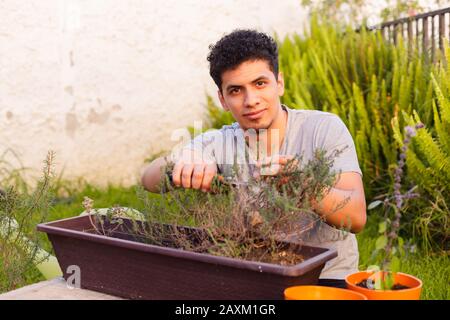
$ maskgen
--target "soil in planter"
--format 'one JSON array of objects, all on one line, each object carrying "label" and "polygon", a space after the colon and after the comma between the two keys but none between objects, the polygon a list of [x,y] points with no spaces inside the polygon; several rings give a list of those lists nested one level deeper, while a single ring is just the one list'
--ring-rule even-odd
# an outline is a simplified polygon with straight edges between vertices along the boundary
[{"label": "soil in planter", "polygon": [[[391,290],[397,290],[410,289],[410,287],[405,286],[401,284],[394,284]],[[367,289],[372,290],[376,290],[374,289],[368,288],[367,283],[367,279],[364,280],[356,284],[358,286]]]},{"label": "soil in planter", "polygon": [[[214,250],[223,243],[214,243],[203,230],[194,228],[177,227],[178,233],[172,240],[166,232],[164,239],[156,242],[146,237],[130,233],[131,228],[128,226],[122,226],[111,232],[111,226],[107,223],[104,228],[108,230],[107,235],[116,238],[172,248],[216,255],[221,255],[219,250]],[[301,248],[299,244],[291,243],[282,243],[276,244],[275,248],[271,248],[273,244],[269,241],[260,240],[262,241],[255,241],[246,245],[246,253],[235,258],[251,261],[269,263],[285,266],[291,266],[303,262],[305,258],[302,254],[299,254]],[[98,234],[96,230],[92,229],[88,229],[83,232]],[[160,224],[159,228],[172,228],[171,226]],[[182,240],[183,245],[180,245],[180,237]]]},{"label": "soil in planter", "polygon": [[282,249],[278,251],[270,253],[266,246],[259,249],[253,249],[249,255],[245,258],[248,260],[261,262],[278,264],[284,266],[290,266],[295,265],[304,261],[304,256],[295,252],[296,250],[292,248]]}]

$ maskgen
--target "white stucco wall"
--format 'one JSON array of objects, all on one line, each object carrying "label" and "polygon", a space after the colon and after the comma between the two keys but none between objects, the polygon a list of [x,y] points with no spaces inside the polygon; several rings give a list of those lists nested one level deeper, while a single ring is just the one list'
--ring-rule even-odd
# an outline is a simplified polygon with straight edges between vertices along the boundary
[{"label": "white stucco wall", "polygon": [[71,179],[82,177],[92,183],[102,185],[108,182],[127,185],[136,182],[145,158],[156,152],[169,149],[176,143],[169,138],[174,129],[190,125],[203,117],[206,93],[215,94],[215,86],[209,76],[206,58],[209,45],[226,33],[241,27],[255,28],[271,33],[275,31],[281,35],[302,29],[304,11],[297,0],[147,0],[122,1],[118,0],[43,0],[23,1],[7,0],[0,3],[0,154],[9,147],[18,154],[24,166],[31,168],[38,174],[48,149],[56,151],[56,173],[64,169],[64,178]]}]

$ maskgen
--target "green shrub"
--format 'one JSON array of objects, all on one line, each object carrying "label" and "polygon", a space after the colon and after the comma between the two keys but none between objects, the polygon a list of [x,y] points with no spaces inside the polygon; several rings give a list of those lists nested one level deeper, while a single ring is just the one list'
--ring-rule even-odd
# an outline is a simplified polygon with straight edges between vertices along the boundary
[{"label": "green shrub", "polygon": [[[18,187],[26,185],[22,180],[10,179],[6,174],[0,181],[0,292],[12,290],[40,278],[40,275],[34,266],[48,258],[48,254],[44,256],[40,250],[40,244],[41,242],[35,229],[37,223],[44,222],[50,210],[52,199],[51,184],[53,176],[52,170],[54,155],[50,152],[47,157],[42,177],[38,182],[36,187],[31,192],[25,192],[26,188],[20,188]],[[21,181],[18,186],[16,182]]]},{"label": "green shrub", "polygon": [[[450,68],[439,67],[436,72],[437,78],[432,74],[431,80],[436,96],[432,103],[434,125],[433,129],[420,130],[412,148],[408,152],[407,162],[409,177],[418,184],[422,199],[417,207],[421,212],[410,217],[412,228],[415,233],[421,235],[423,248],[428,249],[435,243],[446,250],[450,248],[448,240],[450,236],[450,184],[450,76]],[[410,124],[421,119],[420,114],[414,110],[412,115],[404,114],[404,118]],[[395,138],[401,145],[400,131],[397,117],[394,121]],[[450,51],[447,46],[446,50],[447,62],[450,57]]]}]

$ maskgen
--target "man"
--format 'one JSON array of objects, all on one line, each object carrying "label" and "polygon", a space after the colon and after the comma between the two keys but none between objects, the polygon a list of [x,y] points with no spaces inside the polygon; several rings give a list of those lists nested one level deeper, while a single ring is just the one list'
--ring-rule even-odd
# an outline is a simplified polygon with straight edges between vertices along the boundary
[{"label": "man", "polygon": [[[366,208],[361,171],[359,167],[353,140],[346,127],[339,117],[333,114],[314,110],[295,110],[281,104],[280,99],[284,92],[284,82],[282,73],[278,71],[278,51],[276,42],[266,34],[251,30],[237,30],[225,36],[210,48],[208,59],[210,66],[210,73],[218,88],[218,96],[223,109],[230,112],[236,121],[232,126],[225,126],[219,131],[200,135],[184,148],[176,160],[172,175],[173,183],[180,187],[198,189],[206,192],[210,190],[212,179],[218,174],[225,176],[230,174],[230,153],[233,159],[242,147],[237,141],[246,141],[243,147],[257,152],[249,160],[264,161],[259,148],[263,144],[265,155],[276,161],[269,174],[277,174],[292,157],[301,155],[304,162],[312,159],[315,150],[319,148],[332,152],[339,149],[344,150],[334,161],[333,169],[339,175],[336,183],[319,202],[314,202],[314,211],[325,220],[316,224],[311,239],[325,246],[333,247],[338,250],[338,257],[328,262],[321,273],[319,284],[341,287],[345,287],[344,279],[346,275],[357,271],[359,257],[356,239],[354,234],[362,230],[366,222]],[[149,191],[158,192],[161,179],[161,168],[166,164],[164,158],[158,158],[151,163],[142,176],[143,186]],[[247,165],[241,173],[245,176],[251,175],[255,166]],[[343,235],[338,229],[343,227],[352,232]],[[248,142],[256,137],[256,148]],[[336,210],[336,206],[341,203],[346,204]]]}]

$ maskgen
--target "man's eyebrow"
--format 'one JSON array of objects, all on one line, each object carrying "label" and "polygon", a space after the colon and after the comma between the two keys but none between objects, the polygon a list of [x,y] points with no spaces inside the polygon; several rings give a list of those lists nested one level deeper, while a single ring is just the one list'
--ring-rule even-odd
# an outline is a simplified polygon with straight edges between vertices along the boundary
[{"label": "man's eyebrow", "polygon": [[230,91],[228,90],[236,88],[240,88],[243,86],[239,85],[235,85],[231,84],[226,86],[226,91]]},{"label": "man's eyebrow", "polygon": [[251,82],[253,83],[257,82],[261,80],[266,80],[270,79],[266,76],[262,75],[263,76],[260,76]]},{"label": "man's eyebrow", "polygon": [[[251,83],[255,83],[262,80],[266,80],[270,79],[266,76],[263,75],[251,81]],[[240,88],[243,86],[241,85],[237,85],[231,84],[226,86],[226,91],[231,90],[229,89]]]}]

